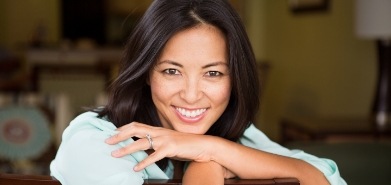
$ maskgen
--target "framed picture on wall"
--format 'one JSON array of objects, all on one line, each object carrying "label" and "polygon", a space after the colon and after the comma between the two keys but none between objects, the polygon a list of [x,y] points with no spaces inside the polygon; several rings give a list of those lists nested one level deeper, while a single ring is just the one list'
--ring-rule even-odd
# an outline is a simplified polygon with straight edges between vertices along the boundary
[{"label": "framed picture on wall", "polygon": [[330,0],[289,0],[289,6],[290,10],[294,13],[315,12],[318,12],[327,11],[329,7]]}]

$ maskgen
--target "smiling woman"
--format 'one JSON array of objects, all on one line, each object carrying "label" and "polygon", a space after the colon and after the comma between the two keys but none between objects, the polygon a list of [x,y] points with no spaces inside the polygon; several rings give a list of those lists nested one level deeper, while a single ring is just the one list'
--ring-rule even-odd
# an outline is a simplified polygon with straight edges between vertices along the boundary
[{"label": "smiling woman", "polygon": [[225,37],[216,27],[202,24],[194,28],[182,31],[173,36],[167,43],[158,60],[157,65],[150,73],[150,81],[151,93],[153,102],[157,109],[158,114],[163,127],[186,133],[205,134],[208,130],[217,120],[227,107],[230,97],[230,82]]},{"label": "smiling woman", "polygon": [[303,184],[346,184],[339,174],[338,168],[333,161],[316,157],[300,151],[286,149],[271,141],[252,124],[259,105],[259,87],[256,61],[246,33],[239,16],[226,0],[155,0],[135,28],[127,43],[119,74],[111,86],[107,106],[82,114],[73,120],[63,135],[63,142],[51,167],[52,174],[64,184],[142,184],[144,179],[160,179],[183,178],[183,184],[224,184],[224,178],[263,179],[286,177],[295,177]]}]

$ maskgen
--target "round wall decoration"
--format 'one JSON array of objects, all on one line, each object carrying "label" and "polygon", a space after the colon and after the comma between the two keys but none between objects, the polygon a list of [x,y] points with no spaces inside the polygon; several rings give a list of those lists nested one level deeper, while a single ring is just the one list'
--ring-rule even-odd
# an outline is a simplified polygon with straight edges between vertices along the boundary
[{"label": "round wall decoration", "polygon": [[48,121],[46,117],[40,109],[35,107],[15,106],[9,106],[0,108],[0,158],[4,158],[10,160],[28,159],[36,157],[44,153],[49,146],[51,141],[51,134]]}]

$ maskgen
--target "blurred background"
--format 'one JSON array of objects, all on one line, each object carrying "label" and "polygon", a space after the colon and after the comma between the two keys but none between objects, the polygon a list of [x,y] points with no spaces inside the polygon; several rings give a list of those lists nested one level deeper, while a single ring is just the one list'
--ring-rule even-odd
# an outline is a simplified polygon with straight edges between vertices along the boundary
[{"label": "blurred background", "polygon": [[[385,119],[385,128],[377,129],[378,119],[374,119],[374,108],[379,70],[377,38],[367,38],[357,34],[357,25],[356,0],[230,0],[244,21],[258,62],[262,86],[261,107],[255,125],[273,140],[287,147],[301,149],[322,157],[334,159],[340,166],[342,176],[346,178],[349,184],[369,184],[377,182],[391,182],[391,152],[389,122]],[[152,1],[144,0],[0,0],[0,168],[0,172],[16,173],[49,174],[48,165],[53,158],[61,138],[61,133],[72,118],[83,111],[83,107],[104,105],[106,87],[115,76],[124,43],[135,23]]]}]

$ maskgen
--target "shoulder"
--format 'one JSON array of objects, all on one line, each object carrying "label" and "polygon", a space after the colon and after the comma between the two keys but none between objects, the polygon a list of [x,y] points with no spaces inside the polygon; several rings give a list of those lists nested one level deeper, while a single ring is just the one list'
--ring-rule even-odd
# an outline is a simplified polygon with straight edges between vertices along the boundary
[{"label": "shoulder", "polygon": [[246,146],[267,152],[298,159],[305,161],[309,163],[319,169],[332,184],[346,184],[340,176],[338,168],[335,162],[329,159],[321,158],[307,153],[301,150],[296,150],[298,149],[291,150],[269,139],[263,132],[257,129],[252,123],[248,129],[244,132],[243,136],[239,139],[239,143]]},{"label": "shoulder", "polygon": [[[110,128],[112,132],[114,132],[113,125],[108,122],[98,118],[96,113],[88,112],[80,115],[75,118],[64,131],[61,144],[54,159],[51,164],[51,174],[63,184],[99,184],[99,182],[105,179],[119,177],[114,174],[122,174],[121,168],[126,167],[119,163],[115,158],[111,157],[111,152],[117,148],[116,146],[105,144],[104,140],[110,136],[111,132],[109,132]],[[133,176],[135,181],[135,182],[140,181],[142,185],[142,174],[135,173]],[[128,167],[129,172],[132,167]],[[127,164],[125,161],[123,164]]]},{"label": "shoulder", "polygon": [[99,130],[104,131],[114,131],[116,128],[114,124],[108,121],[98,117],[98,114],[94,112],[86,112],[79,115],[71,121],[65,132],[69,132],[87,129]]},{"label": "shoulder", "polygon": [[245,131],[242,137],[239,139],[239,143],[246,146],[260,150],[267,152],[285,156],[293,156],[299,154],[297,153],[302,153],[302,151],[295,150],[291,150],[287,148],[282,146],[278,143],[273,141],[267,137],[267,135],[260,130],[253,124],[251,124]]},{"label": "shoulder", "polygon": [[71,121],[67,128],[64,131],[62,137],[62,143],[66,142],[69,138],[73,137],[74,134],[81,132],[93,132],[103,134],[103,133],[107,135],[107,134],[112,135],[116,133],[115,131],[116,127],[114,124],[104,119],[98,117],[98,114],[94,112],[86,112],[79,115]]},{"label": "shoulder", "polygon": [[[103,184],[121,184],[125,182],[133,184],[142,184],[144,179],[149,178],[157,173],[160,174],[157,167],[148,171],[134,172],[133,167],[147,155],[142,151],[120,158],[115,158],[111,156],[111,152],[125,145],[125,142],[115,145],[109,145],[104,142],[107,138],[116,133],[116,127],[111,123],[103,119],[98,118],[96,113],[88,112],[77,116],[63,133],[62,142],[58,150],[55,158],[52,162],[50,168],[51,174],[63,184],[99,184],[107,182]],[[126,143],[130,143],[133,141],[130,138]],[[164,176],[159,177],[164,179]]]},{"label": "shoulder", "polygon": [[252,147],[256,147],[256,145],[265,144],[266,144],[272,141],[260,130],[253,124],[250,124],[250,125],[245,131],[241,138],[239,140],[240,143],[244,145]]}]

